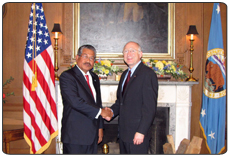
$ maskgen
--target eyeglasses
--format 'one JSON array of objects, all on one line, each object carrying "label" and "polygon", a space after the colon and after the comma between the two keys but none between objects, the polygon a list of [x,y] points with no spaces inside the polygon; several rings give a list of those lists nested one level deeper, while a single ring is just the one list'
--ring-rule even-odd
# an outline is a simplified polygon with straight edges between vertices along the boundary
[{"label": "eyeglasses", "polygon": [[131,49],[132,48],[128,49],[127,49],[123,51],[124,54],[128,54],[129,51],[132,55],[133,54],[138,51],[139,53],[139,50]]},{"label": "eyeglasses", "polygon": [[82,55],[79,57],[81,57],[85,60],[89,59],[90,61],[94,61],[95,59],[95,57],[94,56],[88,57],[88,55]]}]

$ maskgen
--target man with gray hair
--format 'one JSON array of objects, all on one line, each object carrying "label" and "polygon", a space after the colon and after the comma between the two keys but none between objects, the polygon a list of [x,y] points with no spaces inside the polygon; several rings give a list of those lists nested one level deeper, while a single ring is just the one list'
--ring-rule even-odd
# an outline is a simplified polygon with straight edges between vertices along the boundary
[{"label": "man with gray hair", "polygon": [[[125,63],[128,65],[128,69],[125,71],[123,73],[120,80],[117,91],[117,99],[115,103],[111,106],[111,110],[112,110],[115,116],[119,115],[119,134],[120,154],[147,154],[148,152],[150,136],[150,129],[152,124],[155,117],[157,107],[158,87],[158,82],[157,77],[154,71],[142,63],[141,60],[143,53],[139,44],[135,42],[128,42],[124,47],[123,51],[124,59]],[[107,120],[111,120],[111,116],[110,118],[106,118]]]},{"label": "man with gray hair", "polygon": [[77,65],[69,70],[63,72],[60,77],[60,86],[63,103],[63,113],[61,133],[61,140],[63,144],[63,154],[97,154],[97,144],[101,142],[103,137],[103,121],[102,117],[107,117],[113,113],[109,110],[103,109],[101,99],[100,84],[98,76],[90,70],[93,68],[96,55],[96,51],[94,47],[90,45],[84,45],[79,48],[76,58]]}]

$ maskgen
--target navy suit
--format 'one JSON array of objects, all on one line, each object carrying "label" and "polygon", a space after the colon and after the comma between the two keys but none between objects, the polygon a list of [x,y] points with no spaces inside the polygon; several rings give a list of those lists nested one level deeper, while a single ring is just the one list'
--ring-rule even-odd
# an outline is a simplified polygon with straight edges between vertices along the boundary
[{"label": "navy suit", "polygon": [[100,84],[98,76],[94,73],[90,71],[93,80],[93,84],[96,91],[96,103],[92,95],[89,87],[83,75],[76,65],[75,67],[66,71],[61,74],[60,79],[60,86],[63,103],[64,107],[63,112],[62,124],[61,133],[61,141],[64,143],[82,145],[90,145],[98,139],[98,132],[99,128],[103,128],[103,120],[101,116],[97,119],[95,118],[99,111],[99,108],[102,108],[100,88]]},{"label": "navy suit", "polygon": [[154,71],[145,65],[141,62],[138,66],[134,72],[127,85],[123,97],[122,94],[122,84],[125,78],[125,76],[128,70],[124,71],[122,75],[118,86],[117,95],[117,99],[114,105],[111,107],[113,111],[115,116],[119,115],[119,136],[121,140],[127,143],[133,143],[134,136],[136,132],[138,132],[145,135],[145,140],[149,140],[149,131],[155,117],[157,107],[158,87],[158,82],[157,77]]}]

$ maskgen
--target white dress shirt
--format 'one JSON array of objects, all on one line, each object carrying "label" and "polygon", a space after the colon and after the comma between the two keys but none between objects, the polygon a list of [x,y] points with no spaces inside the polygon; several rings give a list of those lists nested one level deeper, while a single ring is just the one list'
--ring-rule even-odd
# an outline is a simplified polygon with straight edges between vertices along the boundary
[{"label": "white dress shirt", "polygon": [[[84,76],[87,75],[89,76],[89,82],[91,89],[93,93],[93,96],[96,103],[96,92],[93,84],[93,80],[91,74],[90,75],[89,71],[86,73],[83,71],[76,65],[83,75],[86,81],[87,81],[86,77]],[[101,108],[100,108],[98,113],[95,118],[96,119],[98,119],[99,115],[100,117],[101,112]]]}]

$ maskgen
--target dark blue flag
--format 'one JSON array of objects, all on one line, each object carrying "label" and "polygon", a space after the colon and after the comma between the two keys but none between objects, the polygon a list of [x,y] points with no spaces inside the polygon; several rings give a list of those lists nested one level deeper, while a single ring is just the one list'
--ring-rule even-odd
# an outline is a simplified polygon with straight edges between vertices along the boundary
[{"label": "dark blue flag", "polygon": [[211,23],[210,30],[207,53],[206,58],[205,77],[203,91],[203,95],[201,111],[200,116],[200,124],[206,143],[208,149],[211,154],[215,154],[220,153],[224,150],[225,146],[225,130],[226,108],[226,78],[225,61],[223,45],[222,28],[221,24],[220,9],[219,3],[214,3]]}]

